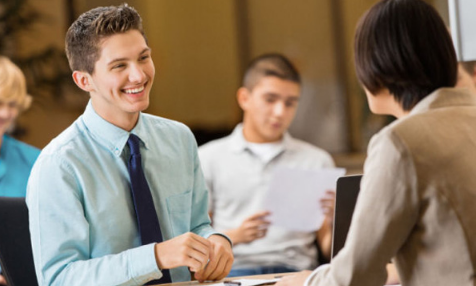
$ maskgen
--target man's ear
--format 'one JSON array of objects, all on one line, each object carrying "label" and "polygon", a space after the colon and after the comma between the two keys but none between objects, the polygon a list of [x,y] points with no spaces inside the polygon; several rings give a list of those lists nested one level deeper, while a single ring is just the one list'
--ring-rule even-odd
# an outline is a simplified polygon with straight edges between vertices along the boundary
[{"label": "man's ear", "polygon": [[245,87],[242,87],[238,89],[237,94],[237,100],[240,107],[244,112],[247,109],[250,98],[251,95],[249,90]]},{"label": "man's ear", "polygon": [[74,71],[72,75],[74,81],[78,87],[87,92],[90,92],[95,90],[94,86],[92,83],[92,79],[89,73],[80,71]]}]

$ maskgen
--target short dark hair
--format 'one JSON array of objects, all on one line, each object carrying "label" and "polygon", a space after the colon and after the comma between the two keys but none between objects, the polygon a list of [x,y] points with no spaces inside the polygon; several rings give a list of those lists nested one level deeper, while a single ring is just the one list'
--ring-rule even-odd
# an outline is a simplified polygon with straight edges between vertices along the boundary
[{"label": "short dark hair", "polygon": [[476,61],[467,61],[463,62],[460,62],[460,63],[465,70],[466,70],[472,77],[475,72],[475,69]]},{"label": "short dark hair", "polygon": [[125,4],[119,6],[99,7],[90,10],[82,14],[78,18],[69,28],[66,34],[65,44],[67,57],[72,70],[85,71],[91,74],[94,72],[94,65],[99,58],[101,53],[100,46],[101,40],[109,36],[120,33],[124,33],[130,30],[137,30],[146,38],[143,30],[141,17],[135,9]]},{"label": "short dark hair", "polygon": [[374,94],[386,87],[406,111],[411,110],[415,104],[435,90],[442,87],[453,87],[457,79],[457,58],[450,35],[443,21],[435,9],[423,1],[419,0],[381,0],[368,11],[360,20],[356,31],[354,48],[356,73],[359,80],[364,87]]},{"label": "short dark hair", "polygon": [[243,82],[243,86],[251,91],[261,78],[268,76],[274,76],[278,78],[295,82],[299,84],[301,83],[301,81],[299,73],[290,60],[285,57],[284,55],[276,53],[267,53],[269,54],[264,54],[252,60],[248,66],[244,75]]}]

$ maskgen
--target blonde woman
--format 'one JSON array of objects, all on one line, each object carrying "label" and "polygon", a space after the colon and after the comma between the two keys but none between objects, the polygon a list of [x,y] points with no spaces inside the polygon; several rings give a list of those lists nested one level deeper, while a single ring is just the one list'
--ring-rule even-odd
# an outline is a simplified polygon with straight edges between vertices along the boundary
[{"label": "blonde woman", "polygon": [[[15,197],[24,197],[26,193],[26,187],[31,168],[39,154],[40,150],[36,148],[21,142],[7,135],[7,132],[12,130],[15,121],[20,113],[29,108],[32,98],[26,93],[26,83],[25,78],[21,70],[12,62],[6,57],[0,56],[0,196]],[[6,280],[1,274],[1,267],[0,269],[0,285],[7,285]]]},{"label": "blonde woman", "polygon": [[21,142],[11,137],[7,134],[12,128],[16,119],[21,112],[26,110],[31,105],[31,97],[27,95],[25,78],[21,70],[15,64],[5,57],[0,57],[0,196],[15,197],[24,197],[26,192],[26,186],[31,168],[36,159],[39,154],[39,149]]}]

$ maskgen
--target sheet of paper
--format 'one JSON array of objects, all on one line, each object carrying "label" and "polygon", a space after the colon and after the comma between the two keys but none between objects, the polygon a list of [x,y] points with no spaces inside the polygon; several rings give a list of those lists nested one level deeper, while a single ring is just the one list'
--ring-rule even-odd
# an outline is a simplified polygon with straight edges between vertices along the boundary
[{"label": "sheet of paper", "polygon": [[263,202],[263,209],[271,212],[269,219],[273,225],[296,231],[315,231],[320,228],[324,220],[324,214],[320,205],[320,200],[325,194],[326,190],[335,190],[337,179],[345,174],[345,169],[341,168],[333,168],[317,170],[303,170],[280,167],[274,171],[268,192],[265,194]]},{"label": "sheet of paper", "polygon": [[[231,281],[236,282],[240,282],[241,284],[241,286],[251,286],[268,285],[271,283],[273,283],[279,281],[280,278],[275,278],[277,279],[235,279]],[[226,284],[222,282],[223,283],[211,284],[207,286],[225,286]]]}]

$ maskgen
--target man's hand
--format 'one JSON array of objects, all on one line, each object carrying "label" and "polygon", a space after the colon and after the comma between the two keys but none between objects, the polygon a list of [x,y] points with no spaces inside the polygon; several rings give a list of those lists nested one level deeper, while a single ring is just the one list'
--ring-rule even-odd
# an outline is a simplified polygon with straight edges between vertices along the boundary
[{"label": "man's hand", "polygon": [[316,233],[316,237],[322,254],[325,259],[330,260],[331,249],[332,243],[332,233],[334,217],[335,199],[335,191],[327,190],[325,196],[320,200],[320,204],[323,211],[325,215],[325,218],[323,224],[320,229]]},{"label": "man's hand", "polygon": [[201,282],[205,280],[218,280],[222,279],[226,277],[230,271],[233,263],[233,256],[232,249],[230,243],[227,239],[220,235],[212,235],[207,239],[212,243],[214,252],[214,256],[209,261],[205,268],[195,273],[195,278]]},{"label": "man's hand", "polygon": [[312,271],[307,270],[298,273],[294,275],[285,276],[276,283],[275,286],[303,286],[305,282],[312,272]]},{"label": "man's hand", "polygon": [[0,285],[7,285],[7,282],[4,276],[2,275],[0,275]]},{"label": "man's hand", "polygon": [[246,218],[238,228],[230,230],[224,233],[232,240],[234,245],[242,243],[249,243],[257,239],[262,238],[266,235],[268,227],[270,223],[266,218],[270,213],[267,211],[262,211],[254,214]]},{"label": "man's hand", "polygon": [[199,271],[205,267],[208,261],[213,259],[214,255],[213,245],[212,242],[202,237],[190,232],[184,234],[155,245],[155,255],[157,263],[160,269],[169,269],[182,266],[186,266],[193,272]]},{"label": "man's hand", "polygon": [[335,191],[327,190],[324,197],[320,199],[320,204],[324,214],[326,218],[326,222],[332,225],[333,223],[334,216],[335,200]]}]

